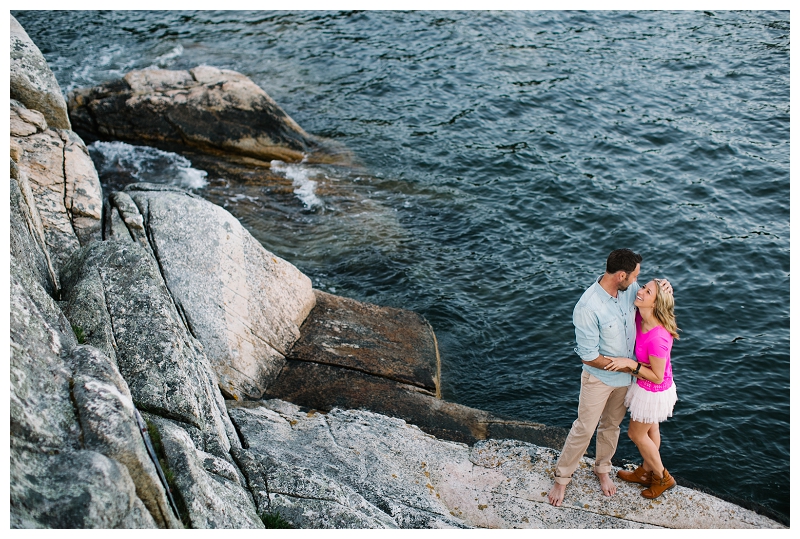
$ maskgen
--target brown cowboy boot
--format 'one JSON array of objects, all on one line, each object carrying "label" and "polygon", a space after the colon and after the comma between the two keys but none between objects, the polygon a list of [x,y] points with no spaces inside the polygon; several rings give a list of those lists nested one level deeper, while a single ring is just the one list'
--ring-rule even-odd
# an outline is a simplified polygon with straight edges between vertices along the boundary
[{"label": "brown cowboy boot", "polygon": [[625,470],[619,470],[617,473],[617,477],[627,482],[636,483],[646,486],[650,486],[652,481],[652,472],[644,470],[642,466],[638,466],[633,472]]},{"label": "brown cowboy boot", "polygon": [[676,482],[675,480],[668,472],[665,467],[663,477],[657,477],[654,472],[652,475],[652,481],[649,488],[642,491],[641,495],[648,499],[653,499],[658,497],[665,491],[675,486]]}]

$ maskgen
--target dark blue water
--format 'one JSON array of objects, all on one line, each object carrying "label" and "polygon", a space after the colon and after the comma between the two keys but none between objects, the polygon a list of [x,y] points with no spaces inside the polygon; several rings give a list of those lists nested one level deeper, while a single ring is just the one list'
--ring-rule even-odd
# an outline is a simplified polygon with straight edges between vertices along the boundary
[{"label": "dark blue water", "polygon": [[[664,462],[670,471],[724,495],[760,503],[787,517],[789,513],[789,12],[363,12],[359,13],[271,12],[12,12],[44,53],[65,92],[153,65],[183,70],[202,63],[243,72],[259,84],[308,132],[338,140],[352,150],[362,168],[283,167],[295,186],[316,189],[313,196],[276,204],[268,189],[242,186],[214,177],[200,191],[229,208],[271,250],[293,262],[321,288],[361,300],[416,310],[431,322],[440,340],[444,398],[503,414],[568,428],[576,414],[580,372],[570,317],[574,303],[604,267],[605,256],[614,248],[629,247],[644,255],[641,281],[667,276],[676,289],[676,312],[683,335],[672,351],[679,398],[674,417],[662,425]],[[624,436],[617,457],[636,460],[636,448]]]}]

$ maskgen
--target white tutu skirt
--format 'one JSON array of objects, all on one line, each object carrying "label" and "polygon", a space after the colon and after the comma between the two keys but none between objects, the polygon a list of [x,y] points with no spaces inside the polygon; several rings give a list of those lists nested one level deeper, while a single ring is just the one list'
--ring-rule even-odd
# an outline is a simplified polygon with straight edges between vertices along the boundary
[{"label": "white tutu skirt", "polygon": [[674,381],[669,389],[659,392],[654,392],[648,391],[642,388],[634,381],[629,387],[624,402],[625,406],[629,409],[632,419],[639,422],[648,424],[661,422],[672,416],[673,409],[677,399],[677,393]]}]

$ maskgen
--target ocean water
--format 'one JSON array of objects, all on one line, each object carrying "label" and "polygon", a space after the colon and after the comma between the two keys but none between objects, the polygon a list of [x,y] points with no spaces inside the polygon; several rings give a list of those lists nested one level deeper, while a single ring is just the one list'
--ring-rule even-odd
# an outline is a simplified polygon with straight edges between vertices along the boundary
[{"label": "ocean water", "polygon": [[[663,276],[673,282],[681,337],[672,350],[679,399],[673,417],[662,425],[662,457],[670,472],[725,497],[760,504],[789,521],[789,88],[789,12],[780,12],[54,12],[12,11],[44,54],[64,91],[92,85],[150,66],[184,70],[203,63],[244,73],[261,86],[308,132],[340,141],[354,153],[358,167],[274,163],[273,170],[286,179],[286,196],[276,198],[275,190],[217,178],[182,158],[113,142],[94,144],[91,151],[100,172],[125,170],[131,181],[165,181],[188,187],[231,210],[268,249],[296,264],[319,288],[365,301],[415,310],[430,320],[440,343],[444,397],[462,404],[566,428],[576,416],[580,371],[571,322],[572,307],[602,270],[609,251],[626,246],[644,255],[641,282]],[[616,457],[635,462],[638,451],[623,434]]]}]

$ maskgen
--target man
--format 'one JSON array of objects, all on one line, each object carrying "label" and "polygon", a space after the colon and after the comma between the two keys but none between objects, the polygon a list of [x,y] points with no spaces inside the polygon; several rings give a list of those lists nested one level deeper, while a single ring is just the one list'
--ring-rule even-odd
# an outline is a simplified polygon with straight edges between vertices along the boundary
[{"label": "man", "polygon": [[[578,417],[572,426],[556,466],[555,482],[548,495],[549,502],[556,507],[561,505],[567,485],[581,458],[588,447],[593,433],[597,429],[595,473],[599,480],[602,492],[608,497],[616,493],[616,487],[610,478],[611,460],[617,446],[621,423],[625,415],[624,397],[632,380],[630,370],[613,372],[602,369],[611,361],[607,357],[634,357],[635,333],[635,311],[633,303],[639,288],[637,283],[642,257],[628,249],[617,249],[607,257],[606,272],[584,292],[573,311],[573,320],[576,336],[576,352],[583,362]],[[672,286],[664,280],[662,288],[672,293]]]}]

